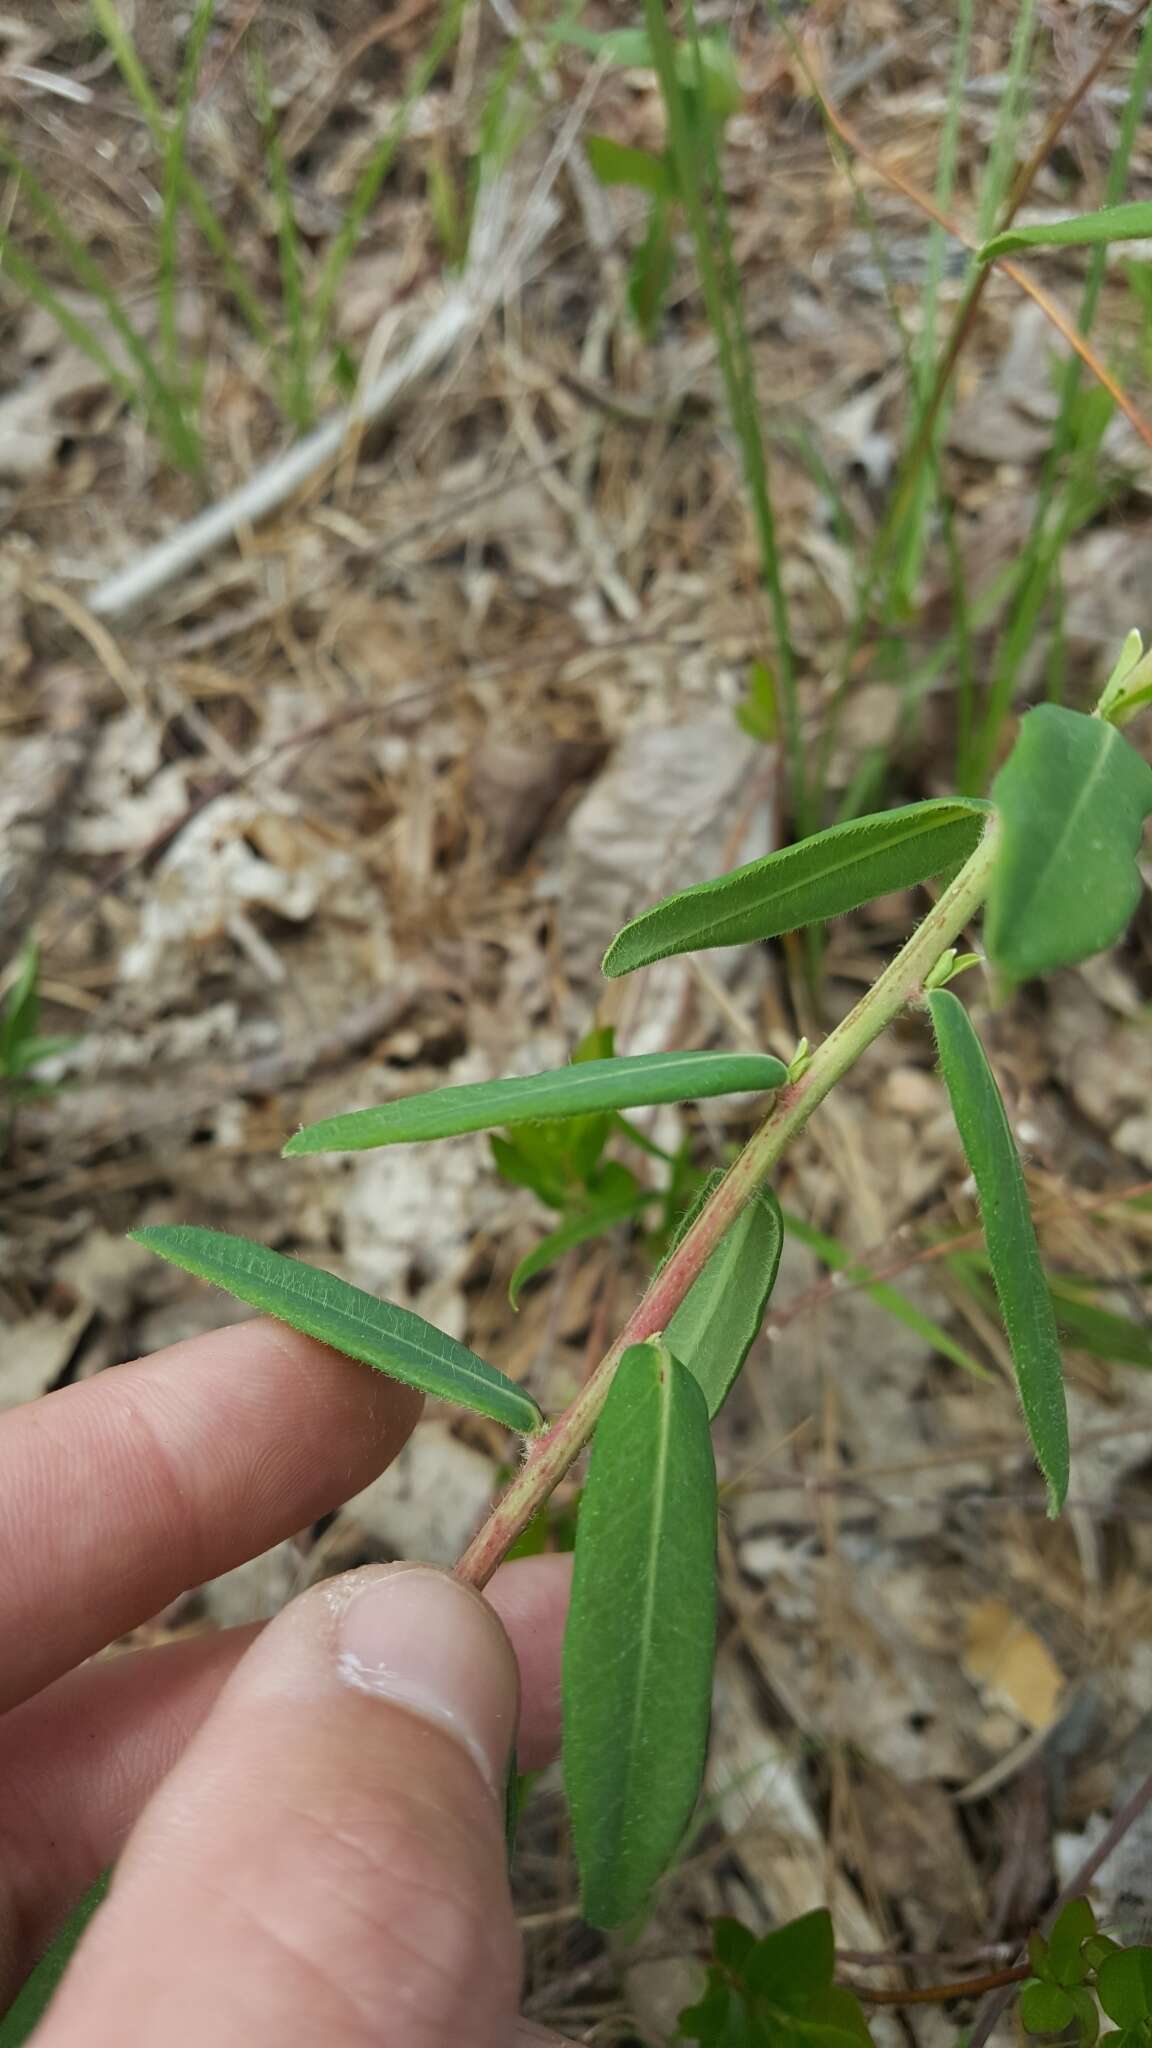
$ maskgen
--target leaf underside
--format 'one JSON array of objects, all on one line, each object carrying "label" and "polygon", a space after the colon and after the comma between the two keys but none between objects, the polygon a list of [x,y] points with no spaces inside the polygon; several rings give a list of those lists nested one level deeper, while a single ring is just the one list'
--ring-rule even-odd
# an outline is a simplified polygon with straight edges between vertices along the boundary
[{"label": "leaf underside", "polygon": [[663,1337],[676,1358],[692,1373],[704,1393],[710,1417],[715,1417],[739,1373],[759,1330],[778,1272],[784,1232],[779,1207],[773,1192],[763,1188],[752,1198],[726,1232],[667,1325]]},{"label": "leaf underside", "polygon": [[954,1116],[978,1191],[989,1260],[1010,1345],[1024,1415],[1037,1460],[1048,1484],[1050,1514],[1058,1512],[1066,1495],[1069,1475],[1069,1441],[1063,1377],[1055,1315],[1037,1244],[1021,1164],[1000,1094],[978,1037],[959,998],[944,989],[928,996],[928,1005]]},{"label": "leaf underside", "polygon": [[902,807],[834,826],[783,850],[664,899],[627,924],[607,948],[602,971],[612,979],[671,955],[762,940],[846,913],[875,898],[949,872],[972,854],[987,822],[988,806],[976,801],[948,799]]},{"label": "leaf underside", "polygon": [[984,929],[989,958],[1005,982],[1015,983],[1085,959],[1109,946],[1121,935],[1139,900],[1142,884],[1137,862],[1144,819],[1152,809],[1152,769],[1112,725],[1059,706],[1043,704],[1024,716],[1015,746],[993,784],[993,799],[1000,816],[1001,845],[993,874]]},{"label": "leaf underside", "polygon": [[521,1388],[462,1345],[414,1313],[377,1298],[327,1272],[237,1236],[193,1225],[149,1226],[131,1233],[132,1239],[182,1268],[354,1359],[440,1399],[466,1407],[524,1435],[536,1432],[544,1422],[538,1406]]},{"label": "leaf underside", "polygon": [[368,1149],[391,1144],[431,1140],[470,1132],[743,1092],[774,1090],[786,1084],[787,1069],[771,1055],[690,1051],[585,1061],[541,1074],[444,1088],[327,1119],[300,1130],[284,1148],[284,1156]]},{"label": "leaf underside", "polygon": [[635,1345],[623,1356],[596,1431],[579,1517],[572,1597],[564,1647],[564,1772],[586,1916],[596,1926],[616,1926],[639,1911],[679,1845],[697,1798],[706,1754],[715,1635],[716,1482],[706,1403],[696,1380],[662,1343]]}]

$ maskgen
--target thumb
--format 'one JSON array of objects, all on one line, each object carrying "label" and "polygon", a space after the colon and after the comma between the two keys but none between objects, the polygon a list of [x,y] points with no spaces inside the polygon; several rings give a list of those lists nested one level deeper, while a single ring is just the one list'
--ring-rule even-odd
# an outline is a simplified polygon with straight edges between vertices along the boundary
[{"label": "thumb", "polygon": [[40,2035],[44,2048],[244,2048],[256,2041],[296,2048],[507,2048],[514,2036],[519,1980],[519,1943],[507,1885],[502,1793],[517,1719],[518,1679],[512,1649],[495,1614],[478,1595],[430,1567],[384,1568],[357,1572],[314,1589],[285,1610],[250,1650],[130,1838],[110,1891],[60,1988]]}]

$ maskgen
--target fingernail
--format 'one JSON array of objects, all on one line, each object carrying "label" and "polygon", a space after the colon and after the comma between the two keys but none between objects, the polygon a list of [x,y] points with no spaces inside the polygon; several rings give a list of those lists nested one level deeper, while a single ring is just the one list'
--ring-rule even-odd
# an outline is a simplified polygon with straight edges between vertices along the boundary
[{"label": "fingernail", "polygon": [[518,1684],[514,1658],[496,1616],[468,1589],[441,1572],[414,1566],[368,1577],[340,1612],[336,1633],[338,1671],[344,1682],[365,1693],[398,1704],[448,1732],[468,1751],[494,1793],[501,1798],[517,1722]]}]

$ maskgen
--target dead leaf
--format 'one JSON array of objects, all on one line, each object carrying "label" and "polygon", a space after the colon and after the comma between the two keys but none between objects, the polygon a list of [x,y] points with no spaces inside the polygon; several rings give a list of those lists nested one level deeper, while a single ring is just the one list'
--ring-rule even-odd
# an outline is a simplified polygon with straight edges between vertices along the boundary
[{"label": "dead leaf", "polygon": [[991,1704],[1007,1708],[1023,1725],[1037,1732],[1050,1726],[1057,1717],[1064,1690],[1064,1677],[1045,1643],[1016,1613],[992,1596],[971,1609],[967,1616],[963,1660],[966,1673]]}]

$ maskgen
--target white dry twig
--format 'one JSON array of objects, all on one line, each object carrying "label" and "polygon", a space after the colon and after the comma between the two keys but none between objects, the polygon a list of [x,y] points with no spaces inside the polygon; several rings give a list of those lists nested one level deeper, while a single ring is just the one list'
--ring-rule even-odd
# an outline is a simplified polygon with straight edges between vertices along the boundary
[{"label": "white dry twig", "polygon": [[466,270],[444,301],[402,353],[352,402],[272,461],[226,497],[205,510],[99,586],[87,602],[91,613],[107,618],[123,614],[157,592],[215,548],[280,506],[294,492],[336,460],[350,437],[381,417],[420,379],[432,372],[460,345],[473,339],[495,306],[522,283],[532,259],[559,215],[549,193],[576,133],[567,121],[526,203],[517,202],[508,176],[495,177],[481,195],[474,221]]}]

